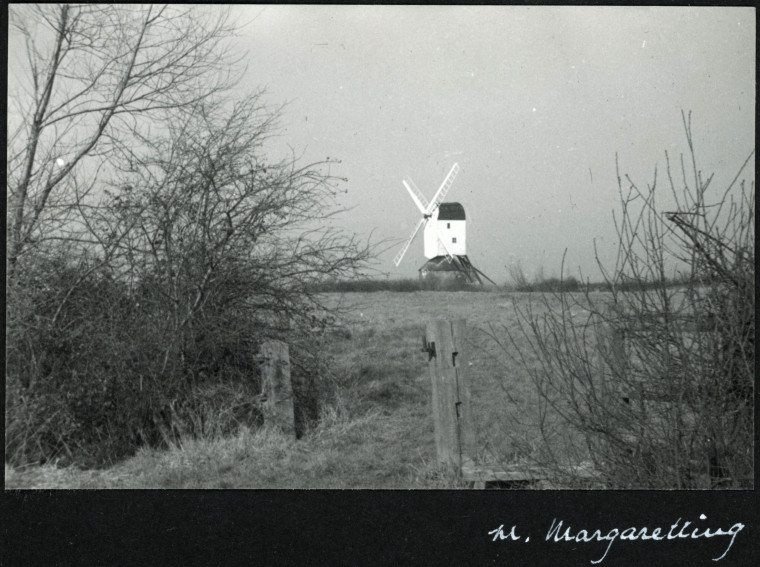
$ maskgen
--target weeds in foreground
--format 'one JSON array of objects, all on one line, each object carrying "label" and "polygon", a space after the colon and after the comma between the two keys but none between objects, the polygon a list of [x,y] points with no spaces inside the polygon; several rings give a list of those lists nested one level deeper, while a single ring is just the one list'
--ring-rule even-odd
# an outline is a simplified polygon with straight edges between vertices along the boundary
[{"label": "weeds in foreground", "polygon": [[142,448],[134,457],[109,471],[80,471],[71,467],[63,468],[47,465],[29,470],[6,468],[6,488],[146,488],[182,489],[241,488],[456,488],[461,484],[436,464],[434,455],[418,451],[401,469],[388,452],[378,450],[379,444],[397,445],[398,453],[412,453],[409,448],[399,448],[409,442],[409,432],[404,429],[418,420],[404,412],[392,420],[377,409],[360,416],[352,416],[344,410],[336,408],[326,411],[319,425],[298,441],[266,426],[256,430],[242,428],[236,435],[210,440],[191,439],[162,450]]}]

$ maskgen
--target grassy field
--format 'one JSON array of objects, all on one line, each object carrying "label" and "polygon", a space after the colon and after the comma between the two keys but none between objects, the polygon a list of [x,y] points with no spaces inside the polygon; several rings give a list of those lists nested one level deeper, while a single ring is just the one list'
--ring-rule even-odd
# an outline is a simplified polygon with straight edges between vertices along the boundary
[{"label": "grassy field", "polygon": [[[405,293],[384,291],[371,293],[326,294],[326,302],[349,311],[325,337],[325,350],[332,359],[337,395],[324,409],[320,423],[298,442],[266,428],[256,431],[244,430],[232,438],[189,441],[166,450],[141,450],[133,457],[106,470],[86,471],[49,465],[25,470],[6,468],[6,488],[368,488],[389,489],[458,488],[464,485],[444,472],[436,462],[431,404],[431,388],[427,370],[427,355],[420,351],[427,320],[465,318],[468,326],[467,361],[478,442],[472,454],[480,462],[518,463],[529,460],[542,449],[540,425],[545,435],[550,428],[523,369],[509,360],[488,335],[489,331],[506,340],[503,327],[516,331],[515,304],[524,308],[530,300],[529,294],[500,292],[436,292],[424,291]],[[536,312],[546,309],[537,303]]]}]

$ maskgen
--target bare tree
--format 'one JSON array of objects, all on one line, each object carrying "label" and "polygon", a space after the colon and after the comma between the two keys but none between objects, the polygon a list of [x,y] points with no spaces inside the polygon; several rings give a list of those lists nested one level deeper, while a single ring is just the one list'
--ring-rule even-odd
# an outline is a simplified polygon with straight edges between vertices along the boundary
[{"label": "bare tree", "polygon": [[223,11],[215,18],[189,6],[13,6],[13,28],[26,39],[29,81],[12,81],[15,110],[8,147],[8,259],[6,455],[11,463],[44,461],[60,457],[81,464],[102,464],[130,453],[137,445],[173,442],[179,436],[229,431],[241,423],[255,423],[258,370],[254,358],[262,337],[286,338],[291,344],[294,373],[312,395],[324,370],[324,356],[310,339],[313,329],[327,325],[334,314],[322,306],[314,284],[327,277],[349,276],[370,258],[370,247],[330,226],[339,209],[334,197],[345,180],[332,174],[333,160],[303,165],[296,154],[277,162],[267,155],[267,143],[276,132],[279,111],[266,108],[260,92],[238,98],[233,88],[238,58],[226,50],[225,39],[233,29]]},{"label": "bare tree", "polygon": [[315,285],[324,279],[353,275],[369,258],[369,247],[329,226],[329,219],[340,211],[334,199],[340,184],[346,181],[328,173],[335,160],[299,166],[297,155],[279,162],[269,161],[262,147],[275,130],[278,113],[267,110],[257,93],[233,104],[218,103],[208,99],[192,107],[189,112],[171,112],[162,123],[166,136],[142,141],[149,149],[132,171],[120,174],[117,188],[106,197],[105,216],[92,225],[104,227],[103,233],[124,235],[115,246],[124,277],[143,286],[149,281],[167,307],[166,332],[177,341],[166,345],[164,366],[175,352],[182,357],[184,341],[194,342],[197,327],[209,310],[233,310],[248,317],[258,336],[285,336],[299,329],[324,324],[329,314],[320,304]]},{"label": "bare tree", "polygon": [[234,30],[224,10],[214,16],[202,13],[198,7],[175,6],[63,5],[14,5],[10,7],[11,32],[21,36],[25,44],[24,72],[10,75],[7,163],[8,203],[8,275],[13,276],[20,257],[31,245],[52,238],[67,238],[80,216],[94,179],[115,155],[129,161],[137,147],[135,135],[148,135],[151,119],[158,111],[189,106],[231,86],[239,56],[233,56],[224,42]]}]

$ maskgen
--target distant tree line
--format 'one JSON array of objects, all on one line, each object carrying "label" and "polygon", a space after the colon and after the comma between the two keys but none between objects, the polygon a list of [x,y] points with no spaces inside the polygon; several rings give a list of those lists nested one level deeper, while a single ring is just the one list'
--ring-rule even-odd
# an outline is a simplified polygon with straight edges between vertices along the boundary
[{"label": "distant tree line", "polygon": [[394,292],[439,291],[484,291],[491,289],[477,284],[472,284],[462,279],[451,278],[447,279],[429,278],[379,279],[357,277],[352,279],[336,280],[328,280],[315,284],[311,290],[317,293],[373,292],[389,291]]}]

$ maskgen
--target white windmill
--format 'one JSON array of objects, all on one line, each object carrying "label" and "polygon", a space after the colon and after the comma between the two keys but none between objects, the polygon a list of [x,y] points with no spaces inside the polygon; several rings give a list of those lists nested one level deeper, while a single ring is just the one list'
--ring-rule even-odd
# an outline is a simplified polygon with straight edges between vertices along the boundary
[{"label": "white windmill", "polygon": [[482,284],[481,275],[493,283],[488,277],[472,265],[466,254],[466,220],[463,206],[457,202],[446,203],[442,201],[450,189],[460,167],[455,163],[433,198],[429,203],[409,177],[402,182],[422,215],[411,235],[394,259],[395,266],[399,265],[420,229],[424,227],[424,256],[429,259],[419,270],[421,277],[427,277],[430,272],[452,272],[472,283],[476,281]]}]

